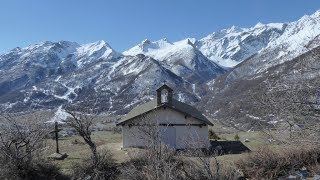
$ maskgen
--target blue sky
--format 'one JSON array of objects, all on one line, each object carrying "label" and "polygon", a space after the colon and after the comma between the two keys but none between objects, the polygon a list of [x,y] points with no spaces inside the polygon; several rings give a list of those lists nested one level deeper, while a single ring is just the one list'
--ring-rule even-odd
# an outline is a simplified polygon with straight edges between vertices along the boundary
[{"label": "blue sky", "polygon": [[135,45],[144,39],[157,40],[165,37],[172,41],[176,41],[189,37],[201,38],[215,31],[235,25],[241,27],[248,27],[253,26],[258,22],[266,23],[273,22],[286,22],[293,21],[306,14],[311,14],[320,8],[320,0],[203,0],[89,0],[0,0],[0,53],[7,51],[18,46],[23,47],[35,43],[48,40],[53,41],[65,40],[83,43],[93,42],[99,40],[104,40],[109,43],[112,47],[120,52]]}]

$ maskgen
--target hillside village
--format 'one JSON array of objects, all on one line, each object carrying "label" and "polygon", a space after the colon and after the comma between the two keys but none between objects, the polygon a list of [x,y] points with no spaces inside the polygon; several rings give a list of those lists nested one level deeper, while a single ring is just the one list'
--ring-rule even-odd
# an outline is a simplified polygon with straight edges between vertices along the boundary
[{"label": "hillside village", "polygon": [[156,41],[144,40],[137,45],[122,52],[115,51],[105,40],[87,44],[65,41],[52,42],[48,41],[22,48],[18,47],[0,55],[0,179],[144,179],[149,180],[186,179],[190,180],[211,179],[320,179],[320,150],[319,146],[320,128],[319,120],[320,114],[320,9],[310,15],[306,15],[295,21],[284,23],[257,24],[253,27],[246,28],[232,27],[211,34],[201,39],[189,38],[172,43],[166,38]]}]

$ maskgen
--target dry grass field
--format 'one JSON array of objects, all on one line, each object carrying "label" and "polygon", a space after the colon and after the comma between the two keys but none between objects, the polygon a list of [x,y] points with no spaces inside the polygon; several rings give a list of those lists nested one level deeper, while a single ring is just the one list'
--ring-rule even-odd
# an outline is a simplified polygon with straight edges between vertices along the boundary
[{"label": "dry grass field", "polygon": [[[59,138],[60,152],[66,153],[70,156],[62,161],[54,161],[61,169],[65,174],[72,174],[72,167],[74,163],[83,161],[90,153],[89,147],[84,142],[81,137],[77,136],[72,136],[70,137],[65,137]],[[120,163],[130,160],[129,154],[133,151],[139,151],[139,149],[125,150],[125,151],[121,149],[121,145],[122,137],[120,133],[115,133],[111,131],[97,131],[92,134],[93,139],[97,144],[99,150],[110,150],[118,163]],[[217,134],[223,139],[220,141],[234,141],[235,134],[238,134],[241,142],[251,150],[253,151],[258,148],[267,145],[267,139],[263,139],[263,133],[257,132],[238,132],[240,133],[235,133]],[[229,154],[219,156],[217,159],[232,163],[242,157],[242,154]],[[48,139],[45,154],[47,156],[55,152],[55,141],[51,139]],[[249,139],[249,142],[245,142],[245,139]]]},{"label": "dry grass field", "polygon": [[[69,174],[71,173],[71,170],[74,163],[82,161],[90,155],[90,150],[87,144],[86,145],[80,136],[72,136],[70,137],[59,138],[59,145],[61,153],[67,153],[69,157],[64,160],[56,160],[55,162],[61,169],[64,173]],[[93,133],[92,137],[98,146],[98,150],[110,150],[114,156],[115,159],[120,163],[128,159],[126,152],[121,150],[121,134],[108,131],[98,131]],[[55,141],[51,139],[47,139],[47,145],[45,153],[45,157],[55,152]]]}]

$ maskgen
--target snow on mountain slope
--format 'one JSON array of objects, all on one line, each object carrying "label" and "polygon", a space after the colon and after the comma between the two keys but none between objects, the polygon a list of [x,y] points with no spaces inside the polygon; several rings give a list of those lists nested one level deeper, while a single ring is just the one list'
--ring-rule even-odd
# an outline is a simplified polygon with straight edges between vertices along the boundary
[{"label": "snow on mountain slope", "polygon": [[77,65],[81,67],[94,61],[101,59],[108,59],[108,60],[119,57],[120,55],[121,54],[112,49],[110,45],[102,40],[94,43],[85,44],[77,48],[77,50],[75,53],[75,54],[77,61]]},{"label": "snow on mountain slope", "polygon": [[16,65],[40,65],[44,67],[56,67],[63,63],[71,63],[75,65],[80,67],[86,64],[91,63],[99,59],[112,59],[120,56],[120,54],[111,48],[108,44],[103,41],[99,41],[94,43],[80,45],[74,42],[63,41],[55,42],[51,42],[48,41],[29,46],[25,48],[16,48],[0,56],[0,68],[6,66],[6,68]]},{"label": "snow on mountain slope", "polygon": [[[297,21],[289,23],[286,29],[282,35],[277,39],[269,44],[270,45],[266,47],[267,51],[268,49],[272,49],[276,47],[282,47],[282,51],[278,53],[277,59],[281,59],[280,63],[281,62],[283,62],[288,59],[292,59],[294,57],[312,49],[313,47],[308,47],[309,42],[316,38],[316,37],[320,35],[320,10],[311,15],[306,15]],[[280,58],[284,56],[288,56],[285,58]]]},{"label": "snow on mountain slope", "polygon": [[168,69],[169,69],[177,75],[183,78],[188,81],[194,81],[196,78],[199,82],[203,82],[216,77],[226,71],[220,67],[216,64],[205,57],[194,45],[195,39],[187,39],[173,43],[167,41],[163,39],[155,42],[143,41],[142,43],[123,53],[128,55],[143,54],[151,57],[159,61]]},{"label": "snow on mountain slope", "polygon": [[[106,102],[100,102],[106,104],[100,107],[107,107],[109,113],[114,112],[118,113],[125,112],[135,105],[149,100],[153,98],[156,89],[165,81],[171,85],[175,90],[175,96],[179,94],[191,103],[199,101],[198,97],[192,93],[191,83],[186,81],[181,77],[172,72],[171,70],[164,67],[162,63],[148,56],[140,54],[134,56],[124,56],[119,58],[115,63],[110,66],[100,67],[108,70],[104,71],[88,67],[82,71],[82,73],[76,76],[79,80],[84,79],[80,76],[89,76],[94,78],[90,81],[95,84],[94,86],[96,92],[105,92],[100,96],[104,99],[108,97]],[[100,72],[97,76],[96,72]]]},{"label": "snow on mountain slope", "polygon": [[[175,51],[171,52],[170,57],[164,55],[162,61],[154,59],[148,56],[141,55],[131,56],[121,56],[117,53],[106,43],[102,41],[84,45],[68,42],[47,42],[41,43],[24,48],[17,48],[7,53],[0,56],[0,73],[2,76],[0,83],[0,109],[10,111],[27,111],[33,109],[48,109],[60,107],[66,104],[75,103],[89,103],[98,97],[101,101],[99,101],[99,107],[102,112],[111,113],[124,113],[133,105],[148,100],[153,97],[154,90],[165,81],[171,84],[179,95],[179,97],[190,102],[198,102],[203,90],[201,86],[201,82],[215,77],[225,71],[207,59],[198,50],[193,47],[192,43],[188,40],[176,44]],[[163,40],[157,42],[153,48],[164,48],[171,44]],[[196,88],[192,88],[197,84]]]},{"label": "snow on mountain slope", "polygon": [[[295,102],[313,101],[319,87],[320,67],[319,61],[320,49],[320,10],[311,15],[307,15],[296,21],[287,24],[285,29],[282,34],[257,53],[239,64],[228,72],[207,84],[211,87],[209,87],[208,97],[203,97],[203,108],[210,107],[206,111],[210,112],[212,116],[222,122],[241,129],[247,130],[253,127],[262,126],[272,126],[286,118],[282,116],[281,111],[279,107],[284,107],[288,110],[291,110],[296,120],[306,118],[303,112],[310,111],[310,107],[302,106],[297,109]],[[310,119],[304,119],[311,124]],[[273,108],[278,106],[278,110]]]},{"label": "snow on mountain slope", "polygon": [[[72,55],[80,45],[76,43],[64,41],[56,42],[47,42],[49,41],[29,46],[25,48],[16,48],[7,53],[0,55],[0,76],[2,77],[0,80],[0,88],[7,80],[12,81],[18,79],[29,79],[29,85],[42,79],[46,78],[46,75],[51,75],[59,72],[60,73],[65,70],[69,70],[73,68],[73,64],[70,60],[70,54]],[[9,88],[14,88],[15,85],[5,85]],[[0,90],[4,91],[4,87]]]},{"label": "snow on mountain slope", "polygon": [[[186,39],[162,47],[157,49],[157,51],[152,51],[145,54],[161,61],[165,61],[166,60],[170,57],[176,54],[179,54],[181,58],[185,59],[189,59],[193,57],[191,56],[194,56],[195,49],[192,42],[194,42],[194,39]],[[188,68],[193,68],[189,66]]]},{"label": "snow on mountain slope", "polygon": [[240,28],[234,27],[216,32],[200,40],[190,38],[176,42],[171,42],[165,39],[153,42],[146,40],[121,54],[117,52],[104,41],[81,45],[76,43],[64,41],[56,42],[45,42],[29,46],[25,48],[16,48],[0,56],[0,109],[26,110],[31,107],[37,109],[56,108],[69,103],[84,103],[88,99],[94,100],[97,94],[103,112],[123,113],[138,102],[148,100],[153,97],[154,89],[165,80],[174,86],[178,98],[193,103],[199,101],[206,94],[208,89],[215,88],[215,78],[227,71],[220,66],[233,67],[225,75],[224,85],[228,86],[236,79],[246,79],[255,78],[256,74],[262,75],[267,69],[286,62],[319,45],[320,33],[319,21],[320,10],[312,15],[303,17],[297,21],[289,23],[277,23],[263,24],[259,23],[253,28]]},{"label": "snow on mountain slope", "polygon": [[[241,28],[233,26],[230,28],[215,32],[201,39],[197,40],[193,39],[194,47],[200,51],[203,55],[217,64],[224,67],[230,68],[234,67],[241,62],[256,54],[258,54],[268,48],[290,45],[288,48],[288,52],[283,52],[288,54],[293,53],[290,57],[291,58],[304,52],[301,47],[296,47],[304,44],[319,34],[319,21],[318,19],[320,10],[311,15],[303,16],[300,20],[289,23],[271,23],[267,24],[257,23],[254,27],[246,28]],[[125,55],[131,55],[144,54],[152,57],[156,59],[162,60],[165,55],[171,53],[178,48],[182,41],[172,43],[165,39],[163,39],[158,41],[152,42],[145,40],[138,45],[122,53]],[[283,56],[282,52],[278,57]]]},{"label": "snow on mountain slope", "polygon": [[221,67],[216,64],[205,57],[199,50],[195,48],[194,43],[195,39],[186,39],[175,43],[170,46],[148,53],[148,55],[164,63],[167,68],[172,70],[176,74],[184,78],[189,81],[194,81],[196,78],[198,82],[204,82],[208,80],[216,77],[225,72]]},{"label": "snow on mountain slope", "polygon": [[164,38],[157,41],[152,42],[147,39],[144,40],[139,44],[128,50],[123,52],[124,55],[131,55],[133,56],[139,54],[148,54],[150,51],[150,53],[159,49],[164,48],[173,44],[165,38]]},{"label": "snow on mountain slope", "polygon": [[[100,61],[108,61],[119,56],[120,54],[114,51],[108,44],[103,41],[97,41],[99,42],[84,45],[80,45],[76,43],[64,41],[56,42],[51,42],[47,41],[41,43],[29,46],[25,48],[16,48],[0,56],[0,96],[4,96],[8,93],[15,92],[20,90],[35,89],[37,84],[47,81],[52,78],[58,84],[63,75],[80,70],[86,66]],[[73,89],[65,84],[61,84],[58,91],[63,91],[68,90],[69,94],[73,94]],[[71,101],[66,94],[53,94],[58,99]],[[54,89],[56,87],[49,87]]]},{"label": "snow on mountain slope", "polygon": [[[205,57],[222,66],[228,68],[233,67],[247,58],[258,52],[267,46],[269,42],[273,41],[279,37],[283,32],[287,25],[283,23],[275,23],[265,24],[259,23],[255,26],[250,28],[239,28],[234,26],[228,29],[224,29],[218,32],[215,32],[199,40],[192,38],[187,38],[191,41],[194,48],[199,50]],[[164,56],[182,48],[181,45],[183,46],[187,40],[184,40],[172,43],[165,39],[162,40],[151,42],[148,40],[144,40],[138,45],[128,50],[123,52],[124,55],[129,55],[144,54],[152,57],[156,59],[162,60]]]},{"label": "snow on mountain slope", "polygon": [[[197,86],[197,90],[193,92],[192,87],[204,77],[205,79],[213,77],[211,71],[206,74],[200,72],[205,72],[207,67],[211,67],[213,63],[202,56],[200,59],[198,53],[202,54],[196,51],[188,57],[187,61],[194,62],[184,66],[191,68],[198,67],[197,71],[189,71],[188,76],[198,77],[192,79],[188,77],[189,82],[177,72],[173,72],[176,65],[173,64],[169,65],[163,61],[156,60],[151,57],[140,54],[133,56],[123,56],[112,49],[108,44],[103,41],[82,45],[64,41],[60,42],[46,42],[33,45],[23,48],[16,48],[9,52],[0,56],[0,72],[1,76],[0,85],[0,110],[13,111],[17,112],[38,109],[48,109],[62,107],[63,105],[76,103],[78,104],[89,103],[99,97],[99,108],[102,112],[109,113],[124,113],[129,110],[132,106],[142,101],[146,101],[153,97],[153,91],[165,81],[174,86],[176,91],[180,97],[191,102],[199,101],[199,96],[192,93],[201,94],[202,90],[201,85]],[[163,48],[169,44],[162,40],[157,42],[153,48]],[[183,50],[174,58],[183,58]],[[202,60],[210,64],[203,65]],[[186,44],[190,50],[192,50],[191,46]],[[177,67],[181,65],[177,61]]]},{"label": "snow on mountain slope", "polygon": [[[134,105],[151,99],[154,95],[155,90],[165,81],[175,88],[175,92],[190,102],[195,102],[200,100],[194,93],[191,88],[192,84],[164,67],[160,62],[150,57],[141,54],[136,56],[122,56],[110,61],[99,60],[94,63],[88,64],[80,69],[76,69],[70,72],[59,75],[55,75],[37,83],[33,83],[32,86],[25,86],[25,88],[13,90],[6,92],[6,96],[0,96],[0,109],[19,111],[24,111],[31,107],[33,109],[38,109],[59,107],[71,103],[88,105],[96,104],[99,111],[107,113],[114,113],[121,114],[127,112]],[[196,92],[201,92],[200,86]],[[98,99],[100,100],[94,103]]]},{"label": "snow on mountain slope", "polygon": [[248,77],[238,78],[232,81],[228,80],[228,72],[213,81],[206,96],[202,98],[201,106],[212,118],[217,120],[226,125],[234,127],[241,130],[258,129],[266,127],[273,127],[287,121],[289,117],[295,117],[290,119],[294,123],[301,124],[302,121],[311,126],[315,123],[319,123],[317,116],[313,117],[309,113],[314,108],[319,108],[316,104],[312,104],[317,101],[320,84],[320,45],[317,47],[293,59],[269,68],[263,72],[254,74]]},{"label": "snow on mountain slope", "polygon": [[306,15],[297,21],[292,22],[288,24],[281,36],[276,39],[268,44],[268,46],[261,50],[256,55],[252,56],[238,66],[231,70],[228,75],[227,82],[231,82],[236,79],[251,76],[265,71],[269,68],[293,59],[294,58],[302,54],[311,50],[320,44],[313,41],[319,42],[320,30],[320,10],[311,15]]},{"label": "snow on mountain slope", "polygon": [[251,28],[239,28],[234,26],[228,29],[225,29],[218,32],[213,33],[206,37],[196,42],[197,48],[206,56],[218,64],[222,66],[229,67],[233,67],[247,58],[251,56],[267,46],[269,43],[279,37],[283,32],[287,24],[277,23],[266,24],[258,23],[257,25]]},{"label": "snow on mountain slope", "polygon": [[[52,42],[47,41],[41,43],[29,46],[25,48],[16,48],[2,55],[0,55],[0,68],[6,67],[4,68],[8,68],[19,64],[37,64],[45,66],[55,66],[57,62],[58,63],[59,63],[69,55],[69,54],[74,52],[79,46],[77,43],[62,41],[54,43]],[[51,58],[54,58],[54,61],[47,61]]]}]

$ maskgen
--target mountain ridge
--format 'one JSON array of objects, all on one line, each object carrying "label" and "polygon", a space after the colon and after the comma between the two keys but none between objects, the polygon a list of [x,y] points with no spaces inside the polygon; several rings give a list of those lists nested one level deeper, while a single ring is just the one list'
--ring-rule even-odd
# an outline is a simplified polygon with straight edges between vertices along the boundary
[{"label": "mountain ridge", "polygon": [[[100,41],[84,44],[79,44],[75,42],[63,41],[53,42],[47,41],[21,48],[18,47],[0,55],[0,111],[22,111],[60,108],[69,104],[80,104],[87,105],[95,99],[99,99],[99,112],[110,114],[124,114],[134,106],[153,98],[155,89],[165,81],[175,89],[175,98],[199,106],[202,110],[217,111],[217,107],[211,108],[205,108],[211,101],[224,94],[225,88],[229,92],[234,91],[229,87],[238,88],[234,85],[241,81],[246,82],[251,79],[267,76],[269,69],[288,62],[317,47],[320,39],[320,10],[311,15],[305,16],[296,21],[288,23],[272,23],[266,24],[258,23],[252,28],[239,28],[234,26],[211,34],[201,39],[188,38],[176,42],[172,42],[165,38],[156,41],[144,40],[137,45],[121,53],[112,48],[106,41]],[[208,112],[209,116],[222,120],[223,116],[217,117]],[[224,102],[221,97],[216,102]],[[221,82],[225,85],[221,88]]]}]

